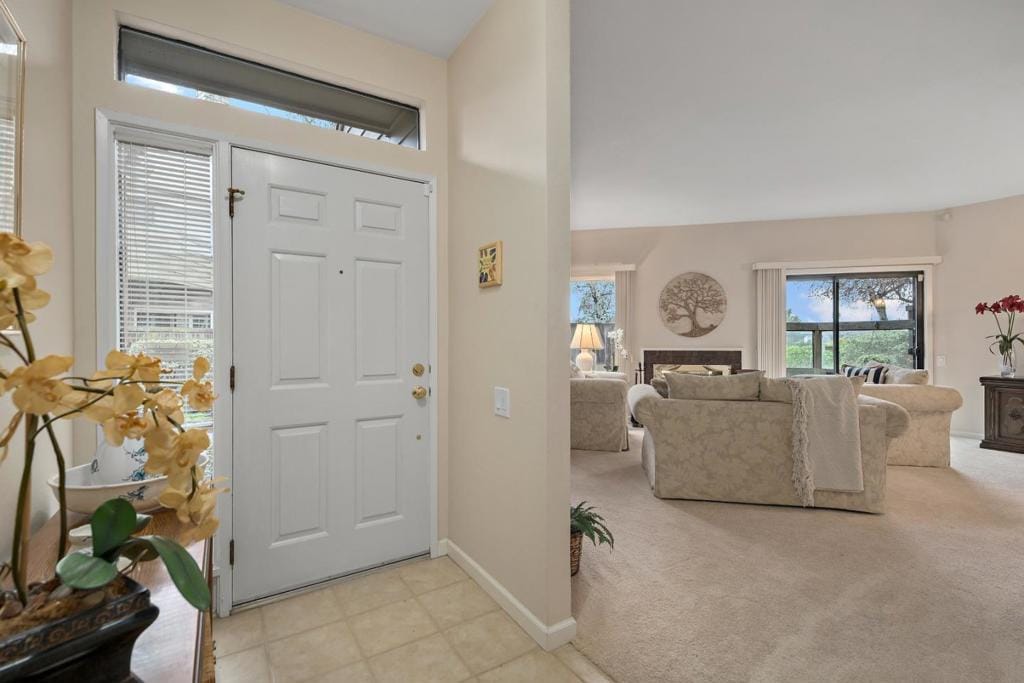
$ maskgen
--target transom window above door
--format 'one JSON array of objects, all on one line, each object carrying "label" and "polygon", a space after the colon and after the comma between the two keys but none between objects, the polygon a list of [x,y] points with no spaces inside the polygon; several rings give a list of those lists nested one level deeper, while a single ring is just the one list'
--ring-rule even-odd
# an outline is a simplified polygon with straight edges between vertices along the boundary
[{"label": "transom window above door", "polygon": [[881,363],[910,368],[924,368],[924,272],[896,272],[814,275],[792,275],[786,278],[786,356],[787,374],[837,374],[843,365],[861,366],[873,363]]},{"label": "transom window above door", "polygon": [[303,76],[180,41],[127,27],[120,27],[118,50],[118,79],[124,82],[191,98],[233,106],[244,110],[402,146],[420,149],[420,111],[415,107]]}]

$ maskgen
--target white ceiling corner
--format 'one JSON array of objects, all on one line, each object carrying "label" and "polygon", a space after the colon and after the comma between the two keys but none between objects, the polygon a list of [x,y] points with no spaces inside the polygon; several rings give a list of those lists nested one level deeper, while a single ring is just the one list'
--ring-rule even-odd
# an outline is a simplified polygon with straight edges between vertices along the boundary
[{"label": "white ceiling corner", "polygon": [[495,0],[280,0],[285,3],[338,22],[398,43],[427,52],[446,60]]}]

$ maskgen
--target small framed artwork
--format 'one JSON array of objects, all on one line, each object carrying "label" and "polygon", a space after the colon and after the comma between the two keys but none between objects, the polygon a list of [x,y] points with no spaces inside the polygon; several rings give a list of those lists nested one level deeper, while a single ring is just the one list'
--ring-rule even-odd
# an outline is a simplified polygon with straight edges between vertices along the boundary
[{"label": "small framed artwork", "polygon": [[478,248],[478,269],[479,267],[478,282],[480,288],[498,286],[502,284],[502,241],[497,241]]}]

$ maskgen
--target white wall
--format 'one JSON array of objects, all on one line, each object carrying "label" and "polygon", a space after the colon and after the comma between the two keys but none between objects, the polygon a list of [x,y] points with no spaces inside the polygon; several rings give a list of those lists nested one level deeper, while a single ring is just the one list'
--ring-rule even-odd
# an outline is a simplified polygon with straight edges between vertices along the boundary
[{"label": "white wall", "polygon": [[[445,61],[270,0],[91,0],[74,2],[73,28],[74,50],[73,146],[75,237],[75,349],[79,371],[90,373],[96,362],[95,146],[94,113],[98,109],[140,116],[166,123],[198,128],[287,147],[310,155],[434,175],[438,178],[438,249],[435,255],[439,277],[439,359],[437,373],[439,426],[439,526],[443,537],[446,529],[447,377],[447,102]],[[116,78],[117,27],[120,21],[321,79],[420,106],[423,118],[425,150],[414,150],[250,112],[121,83]],[[95,431],[85,424],[75,432],[78,460],[88,459],[95,446]]]},{"label": "white wall", "polygon": [[[54,268],[39,280],[39,286],[53,295],[50,304],[38,312],[38,319],[31,328],[38,355],[72,353],[71,148],[71,90],[70,71],[71,0],[8,0],[8,6],[26,37],[27,57],[23,176],[23,236],[30,241],[45,241],[53,247],[55,254]],[[0,559],[9,557],[16,496],[24,452],[21,432],[0,469]],[[56,503],[45,481],[57,471],[48,442],[45,438],[36,451],[32,492],[32,524],[37,527],[56,510]],[[66,457],[71,455],[69,424],[59,424],[56,428]],[[12,414],[10,399],[5,396],[0,402],[0,423],[6,425]],[[0,355],[0,364],[10,369],[16,361],[7,351]]]},{"label": "white wall", "polygon": [[[567,554],[568,458],[568,386],[565,373],[565,328],[569,273],[568,0],[498,0],[449,60],[450,159],[451,385],[449,536],[452,545],[474,561],[526,609],[512,612],[530,631],[531,621],[545,633],[530,632],[548,648],[573,633]],[[477,287],[476,249],[499,238],[504,242],[504,285],[484,290]],[[511,389],[511,420],[492,415],[492,392],[495,385]],[[554,640],[544,638],[552,630],[558,631]]]},{"label": "white wall", "polygon": [[[964,396],[964,407],[953,415],[954,431],[976,435],[983,433],[983,392],[979,382],[979,376],[998,374],[998,357],[990,354],[984,337],[995,333],[996,327],[991,315],[977,316],[973,307],[980,301],[991,302],[1009,294],[1024,294],[1024,195],[952,209],[949,221],[936,221],[938,254],[944,258],[937,278],[936,301],[938,306],[935,314],[936,336],[935,353],[946,356],[946,367],[936,369],[936,382],[957,387]],[[1024,349],[1017,347],[1018,362],[1024,363]],[[1024,332],[1024,318],[1017,329]]]}]

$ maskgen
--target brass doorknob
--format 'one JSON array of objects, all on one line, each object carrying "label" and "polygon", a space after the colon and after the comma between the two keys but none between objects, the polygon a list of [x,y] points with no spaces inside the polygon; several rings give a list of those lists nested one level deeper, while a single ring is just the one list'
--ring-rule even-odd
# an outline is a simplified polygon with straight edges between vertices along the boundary
[{"label": "brass doorknob", "polygon": [[412,395],[415,399],[419,400],[423,399],[427,397],[428,391],[426,387],[420,386],[416,386],[412,391]]}]

